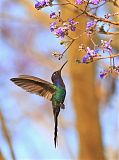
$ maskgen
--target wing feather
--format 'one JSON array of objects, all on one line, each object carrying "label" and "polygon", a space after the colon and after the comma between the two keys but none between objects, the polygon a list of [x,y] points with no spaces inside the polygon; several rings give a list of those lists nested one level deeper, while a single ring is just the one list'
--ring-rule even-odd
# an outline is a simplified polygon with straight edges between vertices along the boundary
[{"label": "wing feather", "polygon": [[52,98],[53,93],[54,94],[56,90],[54,85],[51,83],[39,78],[33,76],[25,75],[21,75],[17,78],[11,78],[10,80],[20,87],[22,88],[28,92],[34,93],[40,96],[42,96],[49,100],[53,99]]}]

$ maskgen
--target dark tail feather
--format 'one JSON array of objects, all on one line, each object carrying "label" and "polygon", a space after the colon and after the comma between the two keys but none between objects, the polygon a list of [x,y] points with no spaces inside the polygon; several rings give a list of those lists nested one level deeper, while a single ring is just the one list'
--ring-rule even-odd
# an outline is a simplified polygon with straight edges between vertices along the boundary
[{"label": "dark tail feather", "polygon": [[54,134],[54,141],[55,147],[56,149],[57,141],[57,136],[58,128],[57,130],[58,122],[58,117],[60,110],[60,108],[58,106],[57,108],[53,108],[54,119],[55,123]]},{"label": "dark tail feather", "polygon": [[57,141],[57,136],[58,128],[57,130],[58,123],[58,119],[59,118],[55,117],[55,126],[54,137],[54,141],[55,147],[56,149]]}]

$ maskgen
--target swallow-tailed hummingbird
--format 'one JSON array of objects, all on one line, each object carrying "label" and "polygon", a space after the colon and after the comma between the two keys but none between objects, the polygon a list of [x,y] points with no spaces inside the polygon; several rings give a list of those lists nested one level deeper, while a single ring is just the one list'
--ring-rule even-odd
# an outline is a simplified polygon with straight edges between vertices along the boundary
[{"label": "swallow-tailed hummingbird", "polygon": [[21,75],[17,78],[11,78],[10,80],[16,84],[17,85],[29,92],[34,93],[40,96],[42,96],[51,101],[52,101],[52,106],[54,118],[55,125],[54,132],[54,143],[56,148],[57,140],[57,135],[58,129],[57,131],[58,121],[58,117],[60,110],[60,108],[64,109],[65,108],[64,101],[66,94],[65,84],[64,83],[61,74],[61,72],[63,68],[67,62],[68,61],[66,61],[59,70],[53,73],[51,79],[53,83],[51,83],[42,79],[33,76],[27,75]]}]

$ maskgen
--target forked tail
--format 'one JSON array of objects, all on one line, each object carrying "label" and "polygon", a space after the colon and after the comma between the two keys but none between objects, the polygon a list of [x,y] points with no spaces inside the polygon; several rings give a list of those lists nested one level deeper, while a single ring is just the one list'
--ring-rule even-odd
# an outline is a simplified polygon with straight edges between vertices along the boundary
[{"label": "forked tail", "polygon": [[57,144],[57,140],[58,126],[58,116],[60,111],[60,107],[55,107],[57,108],[53,108],[54,120],[55,124],[54,133],[54,139],[55,149]]}]

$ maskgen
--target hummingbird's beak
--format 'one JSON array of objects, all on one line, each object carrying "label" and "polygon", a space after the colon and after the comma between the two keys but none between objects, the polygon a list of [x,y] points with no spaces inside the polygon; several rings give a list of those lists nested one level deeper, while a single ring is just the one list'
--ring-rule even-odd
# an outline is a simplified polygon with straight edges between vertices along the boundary
[{"label": "hummingbird's beak", "polygon": [[68,61],[68,59],[62,66],[59,71],[61,72],[61,71]]}]

